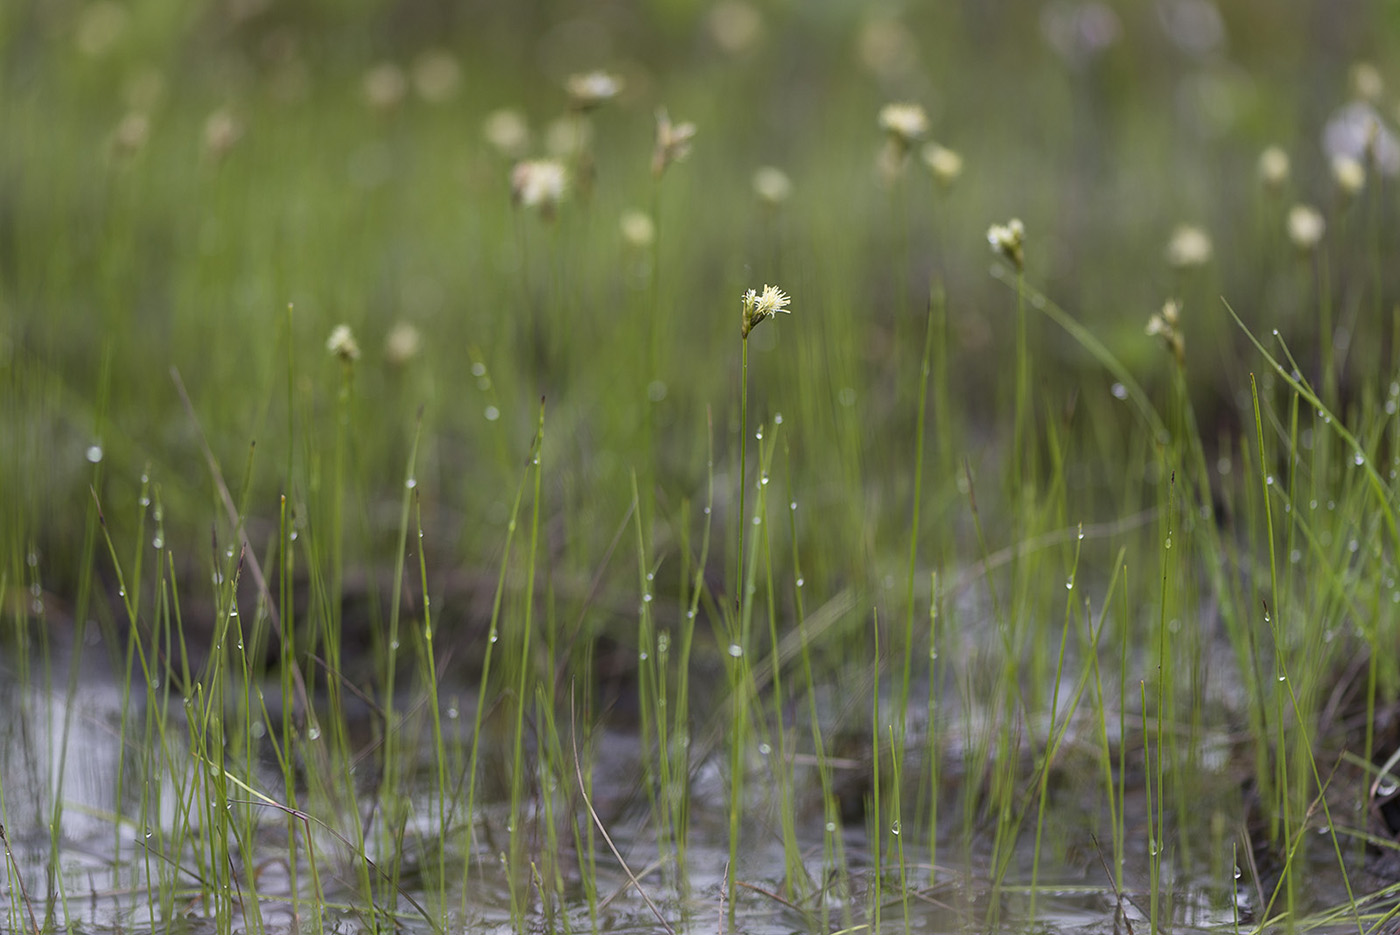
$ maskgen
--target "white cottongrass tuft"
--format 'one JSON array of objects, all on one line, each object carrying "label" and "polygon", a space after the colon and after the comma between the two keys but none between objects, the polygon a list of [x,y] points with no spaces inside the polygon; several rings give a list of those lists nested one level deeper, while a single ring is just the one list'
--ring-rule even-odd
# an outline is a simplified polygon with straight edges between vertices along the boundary
[{"label": "white cottongrass tuft", "polygon": [[523,161],[516,164],[511,173],[511,189],[514,202],[524,207],[537,209],[542,217],[550,218],[567,191],[568,178],[566,169],[560,161],[549,159]]},{"label": "white cottongrass tuft", "polygon": [[348,364],[360,358],[360,349],[351,329],[348,324],[339,324],[332,331],[326,343],[327,351]]},{"label": "white cottongrass tuft", "polygon": [[778,313],[790,314],[789,304],[791,300],[789,295],[776,286],[765,284],[761,293],[753,289],[747,290],[742,297],[742,313],[741,336],[746,339],[749,333],[755,326],[768,318],[774,317]]},{"label": "white cottongrass tuft", "polygon": [[1307,204],[1295,204],[1289,211],[1286,224],[1288,236],[1295,246],[1304,251],[1309,251],[1315,248],[1320,241],[1325,231],[1325,220],[1318,210]]},{"label": "white cottongrass tuft", "polygon": [[1003,224],[995,224],[988,228],[987,237],[989,245],[993,251],[1013,264],[1019,272],[1024,266],[1024,252],[1025,230],[1023,222],[1018,218],[1014,218]]},{"label": "white cottongrass tuft", "polygon": [[1182,224],[1175,229],[1166,247],[1166,259],[1169,264],[1180,269],[1199,267],[1209,263],[1213,254],[1213,245],[1209,234],[1203,229],[1196,226]]},{"label": "white cottongrass tuft", "polygon": [[760,201],[771,207],[776,207],[789,199],[792,193],[792,184],[787,174],[780,169],[770,166],[764,166],[755,171],[752,181],[753,190]]}]

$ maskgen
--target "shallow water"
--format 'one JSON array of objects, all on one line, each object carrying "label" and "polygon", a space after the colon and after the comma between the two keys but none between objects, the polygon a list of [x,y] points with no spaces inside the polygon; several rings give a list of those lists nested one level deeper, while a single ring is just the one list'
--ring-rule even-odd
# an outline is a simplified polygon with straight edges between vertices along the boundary
[{"label": "shallow water", "polygon": [[[27,929],[30,911],[39,925],[74,925],[86,931],[218,932],[198,882],[209,873],[194,846],[207,802],[191,801],[189,736],[176,698],[157,772],[138,748],[148,710],[139,691],[125,701],[118,681],[95,655],[81,663],[76,694],[34,676],[0,680],[0,798],[9,848],[0,928]],[[939,725],[945,759],[934,871],[926,819],[885,834],[878,918],[884,931],[1142,932],[1148,927],[1150,846],[1148,800],[1139,775],[1129,780],[1125,802],[1124,894],[1114,893],[1105,841],[1093,829],[1107,826],[1100,776],[1073,766],[1052,775],[1036,874],[1034,795],[1020,796],[1028,805],[998,887],[992,857],[995,823],[983,814],[964,821],[965,795],[981,781],[973,744],[958,733],[978,718],[970,713]],[[548,849],[543,797],[522,804],[523,830],[536,880],[512,879],[503,863],[509,844],[508,737],[485,732],[472,837],[458,816],[439,860],[436,760],[427,742],[402,772],[409,808],[401,823],[404,856],[397,893],[379,878],[371,881],[380,908],[394,908],[401,931],[514,931],[511,888],[533,931],[657,932],[664,930],[590,820],[571,776],[555,776],[555,810],[570,810],[576,825],[555,813],[560,847]],[[809,931],[842,931],[874,923],[876,899],[870,822],[827,823],[811,758],[793,757],[792,819],[807,878],[788,884],[774,751],[756,746],[748,760],[736,913],[740,930],[761,935]],[[688,931],[723,931],[727,918],[728,770],[725,750],[697,740],[693,752],[684,878],[662,854],[644,785],[640,738],[634,729],[593,731],[583,754],[591,775],[593,805],[618,852],[671,926]],[[1230,761],[1228,737],[1202,742],[1193,796],[1167,803],[1170,834],[1164,854],[1162,913],[1176,932],[1251,929],[1260,917],[1260,892],[1239,849],[1239,765]],[[285,781],[266,747],[249,791],[230,785],[225,807],[253,809],[255,836],[228,844],[236,866],[224,875],[235,897],[255,886],[266,931],[292,931],[316,922],[306,847],[297,847],[295,906],[285,812],[250,804],[258,794],[281,799]],[[323,812],[311,833],[326,930],[357,931],[367,923],[348,816]],[[1309,833],[1309,867],[1296,903],[1308,913],[1346,902],[1328,835]],[[912,813],[928,783],[923,726],[913,717],[902,795]],[[1386,884],[1362,849],[1343,839],[1356,893],[1374,892]],[[573,827],[583,842],[593,838],[597,901],[587,901]],[[368,759],[357,777],[360,817],[373,825]],[[471,704],[460,701],[445,728],[469,742]],[[539,880],[558,872],[563,901],[541,899]],[[859,777],[869,765],[858,757],[837,763],[836,776]],[[1356,922],[1344,917],[1325,924],[1315,915],[1309,923],[1323,930],[1356,931]],[[1072,729],[1064,761],[1093,738]],[[255,931],[257,924],[247,911],[223,924]],[[364,851],[372,860],[386,845],[371,830]],[[354,721],[355,745],[368,744],[370,725]],[[475,699],[475,690],[463,685],[443,697]],[[66,679],[67,659],[52,664],[56,684]],[[1201,814],[1178,816],[1181,804]],[[124,702],[127,746],[121,741]]]}]

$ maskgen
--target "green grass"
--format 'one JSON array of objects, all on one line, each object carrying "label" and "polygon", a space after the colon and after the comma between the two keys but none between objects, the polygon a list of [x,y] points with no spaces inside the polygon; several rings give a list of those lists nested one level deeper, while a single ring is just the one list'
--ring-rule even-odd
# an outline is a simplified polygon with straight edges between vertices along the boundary
[{"label": "green grass", "polygon": [[[1359,59],[1393,61],[1400,21],[1382,4],[1334,18],[1321,4],[1222,8],[1223,45],[1170,36],[1172,3],[1118,9],[1118,39],[1101,52],[1061,57],[1043,35],[1071,5],[995,15],[974,4],[908,8],[656,4],[624,14],[563,4],[442,8],[393,2],[243,11],[20,1],[0,11],[0,840],[0,929],[165,928],[195,916],[216,930],[472,928],[879,931],[1069,924],[1084,908],[1149,929],[1372,929],[1394,906],[1380,855],[1395,845],[1377,810],[1396,746],[1400,405],[1396,184],[1373,164],[1359,193],[1341,191],[1317,142]],[[947,185],[877,127],[878,108],[898,99],[928,107],[932,139],[963,154],[964,173]],[[545,156],[554,118],[588,145],[560,156],[573,180],[552,212],[512,202],[516,158]],[[595,109],[569,108],[564,77],[596,66],[617,70],[625,90]],[[690,157],[652,169],[657,107],[698,127]],[[520,152],[503,153],[481,135],[485,117],[517,107],[533,134]],[[1178,224],[1200,225],[1214,245],[1204,263],[1172,267],[1163,252]],[[1328,227],[1314,251],[1289,243],[1284,220],[1295,201],[1318,205]],[[791,310],[749,331],[743,296],[770,283],[792,295]],[[791,177],[792,197],[765,204],[749,181],[766,164]],[[988,226],[1023,218],[1025,252],[988,250]],[[1290,153],[1289,178],[1263,185],[1255,161],[1269,143]],[[641,207],[653,217],[652,239],[625,240],[618,219]],[[359,353],[326,348],[339,324],[352,329]],[[743,45],[747,9],[764,27]]]}]

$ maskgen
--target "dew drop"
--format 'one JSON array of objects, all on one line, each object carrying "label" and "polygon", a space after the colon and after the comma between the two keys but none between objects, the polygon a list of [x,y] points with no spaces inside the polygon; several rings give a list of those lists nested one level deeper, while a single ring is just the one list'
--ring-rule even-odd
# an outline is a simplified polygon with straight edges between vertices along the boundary
[{"label": "dew drop", "polygon": [[1365,464],[1365,459],[1364,454],[1360,452],[1356,452],[1354,455],[1353,460],[1354,465],[1361,466]]},{"label": "dew drop", "polygon": [[798,577],[795,582],[796,587],[801,588],[805,585],[805,578],[802,577]]},{"label": "dew drop", "polygon": [[899,836],[901,832],[901,824],[899,820],[894,820],[891,825],[891,833],[895,836]]},{"label": "dew drop", "polygon": [[493,422],[498,420],[500,416],[500,411],[495,405],[488,405],[484,411],[484,415],[487,420]]},{"label": "dew drop", "polygon": [[410,477],[405,480],[405,487],[410,490],[416,488],[417,485],[416,478]]},{"label": "dew drop", "polygon": [[93,444],[86,449],[86,459],[91,463],[96,464],[102,461],[104,454],[102,446]]},{"label": "dew drop", "polygon": [[731,643],[728,648],[729,655],[734,658],[741,658],[743,655],[743,650],[741,646],[735,643]]},{"label": "dew drop", "polygon": [[1125,385],[1120,382],[1114,382],[1110,389],[1111,394],[1117,399],[1125,401],[1128,397],[1128,391]]},{"label": "dew drop", "polygon": [[759,752],[762,756],[767,756],[772,753],[771,746],[765,742],[760,744],[758,748]]},{"label": "dew drop", "polygon": [[473,376],[480,377],[485,375],[487,371],[484,363],[478,361],[473,363],[471,367],[471,372]]}]

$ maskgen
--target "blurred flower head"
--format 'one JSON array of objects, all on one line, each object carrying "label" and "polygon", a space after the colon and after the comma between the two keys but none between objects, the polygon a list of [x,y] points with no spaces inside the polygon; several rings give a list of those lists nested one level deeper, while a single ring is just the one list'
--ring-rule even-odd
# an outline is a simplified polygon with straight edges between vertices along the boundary
[{"label": "blurred flower head", "polygon": [[1263,150],[1260,154],[1257,167],[1259,179],[1268,189],[1279,189],[1286,183],[1290,174],[1290,160],[1288,154],[1280,146],[1272,145]]},{"label": "blurred flower head", "polygon": [[206,118],[203,131],[203,145],[206,156],[216,162],[222,159],[237,144],[244,134],[243,124],[233,112],[225,107],[213,112]]},{"label": "blurred flower head", "polygon": [[754,6],[741,0],[720,0],[711,9],[706,20],[709,32],[721,50],[730,55],[740,54],[753,47],[761,37],[763,29],[762,15]]},{"label": "blurred flower head", "polygon": [[1331,169],[1335,182],[1342,193],[1349,197],[1355,197],[1365,185],[1366,179],[1366,169],[1358,159],[1344,155],[1337,155],[1331,161]]},{"label": "blurred flower head", "polygon": [[132,111],[123,116],[114,130],[110,139],[111,151],[116,155],[131,155],[143,149],[150,135],[150,119],[147,114],[139,111]]},{"label": "blurred flower head", "polygon": [[625,242],[630,246],[636,249],[644,249],[652,245],[655,239],[655,226],[651,216],[639,210],[630,210],[623,213],[620,219],[620,231]]},{"label": "blurred flower head", "polygon": [[767,206],[775,208],[788,200],[792,192],[792,184],[787,174],[780,169],[770,166],[764,166],[755,171],[752,181],[753,190],[758,199]]},{"label": "blurred flower head", "polygon": [[901,149],[906,151],[927,134],[929,127],[927,114],[922,106],[914,103],[890,103],[881,108],[878,117],[878,125]]},{"label": "blurred flower head", "polygon": [[1323,133],[1323,149],[1332,161],[1345,157],[1390,176],[1400,175],[1400,140],[1388,122],[1370,102],[1354,101],[1337,110],[1326,123]]},{"label": "blurred flower head", "polygon": [[523,114],[516,109],[503,108],[494,111],[487,116],[483,123],[483,134],[488,143],[500,153],[509,158],[517,158],[523,155],[528,148],[530,134],[528,124]]},{"label": "blurred flower head", "polygon": [[1166,247],[1166,259],[1171,266],[1181,269],[1200,267],[1209,262],[1213,253],[1213,246],[1209,234],[1200,227],[1182,224],[1175,229]]},{"label": "blurred flower head", "polygon": [[1145,331],[1150,336],[1161,336],[1164,346],[1171,351],[1178,365],[1184,365],[1184,336],[1180,327],[1180,308],[1174,300],[1168,300],[1159,313],[1154,313],[1150,318]]},{"label": "blurred flower head", "polygon": [[765,285],[761,293],[752,289],[747,290],[742,297],[742,312],[741,335],[745,339],[755,326],[768,318],[774,317],[779,312],[787,314],[792,313],[789,308],[790,296],[774,285]]},{"label": "blurred flower head", "polygon": [[327,351],[348,364],[360,358],[360,349],[351,329],[348,324],[340,324],[335,327],[326,342]]},{"label": "blurred flower head", "polygon": [[385,358],[392,366],[402,366],[418,355],[421,349],[421,332],[412,324],[405,321],[399,321],[391,329],[385,338]]},{"label": "blurred flower head", "polygon": [[688,122],[676,124],[672,123],[665,108],[658,108],[656,115],[657,131],[652,163],[653,176],[659,178],[671,163],[683,160],[689,153],[692,141],[697,131],[695,124]]},{"label": "blurred flower head", "polygon": [[435,104],[445,103],[455,97],[461,86],[461,68],[455,56],[445,50],[437,49],[424,52],[415,59],[412,69],[412,79],[415,90],[423,100]]},{"label": "blurred flower head", "polygon": [[922,159],[937,182],[945,188],[950,187],[962,174],[964,162],[960,154],[934,142],[928,142],[921,150]]},{"label": "blurred flower head", "polygon": [[623,85],[621,78],[603,71],[592,72],[570,75],[565,84],[571,107],[578,111],[589,111],[616,97],[622,91]]},{"label": "blurred flower head", "polygon": [[1360,61],[1353,65],[1350,72],[1350,82],[1353,95],[1360,100],[1374,103],[1379,101],[1384,95],[1384,80],[1378,68],[1370,62]]},{"label": "blurred flower head", "polygon": [[402,102],[408,90],[408,81],[403,71],[398,65],[391,62],[377,64],[366,72],[362,80],[362,89],[366,103],[375,111],[386,112],[396,109]]},{"label": "blurred flower head", "polygon": [[1310,251],[1316,247],[1325,232],[1325,222],[1321,213],[1311,206],[1304,204],[1295,204],[1289,211],[1286,224],[1288,236],[1297,248],[1303,251]]},{"label": "blurred flower head", "polygon": [[552,218],[567,189],[568,178],[563,163],[550,159],[521,161],[515,165],[510,176],[512,197],[517,205],[538,210],[541,216],[546,219]]},{"label": "blurred flower head", "polygon": [[1016,217],[1003,224],[994,224],[988,229],[987,240],[993,252],[1001,256],[1013,264],[1019,272],[1024,266],[1024,252],[1025,230],[1023,222]]}]

